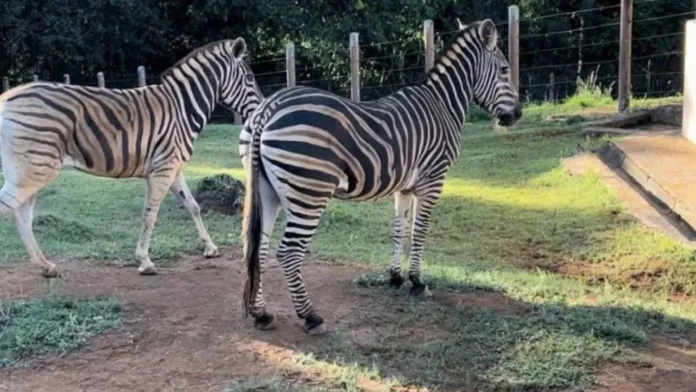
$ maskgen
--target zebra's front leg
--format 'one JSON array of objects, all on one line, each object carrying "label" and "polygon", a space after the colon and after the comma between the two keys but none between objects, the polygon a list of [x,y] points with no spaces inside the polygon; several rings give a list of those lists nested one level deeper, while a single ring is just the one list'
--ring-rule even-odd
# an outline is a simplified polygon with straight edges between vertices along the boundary
[{"label": "zebra's front leg", "polygon": [[405,280],[401,273],[401,265],[404,248],[404,240],[410,231],[410,221],[414,196],[412,192],[397,192],[395,195],[395,215],[393,235],[393,247],[392,262],[390,270],[390,286],[398,289],[402,286]]},{"label": "zebra's front leg", "polygon": [[421,274],[421,261],[424,245],[427,235],[430,223],[432,212],[439,200],[442,188],[442,181],[438,181],[434,183],[430,183],[428,187],[417,192],[417,196],[415,216],[413,224],[413,228],[409,271],[408,276],[412,284],[410,293],[417,296],[419,295],[430,296],[432,295],[423,280]]},{"label": "zebra's front leg", "polygon": [[177,174],[173,184],[172,183],[171,191],[188,212],[193,220],[197,230],[199,238],[199,240],[203,242],[205,247],[204,256],[206,258],[213,258],[220,257],[220,253],[217,247],[212,240],[202,220],[200,208],[197,202],[192,195],[182,172],[177,173]]},{"label": "zebra's front leg", "polygon": [[172,170],[170,171],[159,171],[152,174],[147,178],[147,190],[143,212],[143,220],[140,237],[137,246],[135,255],[140,264],[138,270],[141,275],[155,275],[157,271],[149,256],[149,250],[152,233],[157,220],[158,212],[162,201],[171,187],[174,181],[176,172]]}]

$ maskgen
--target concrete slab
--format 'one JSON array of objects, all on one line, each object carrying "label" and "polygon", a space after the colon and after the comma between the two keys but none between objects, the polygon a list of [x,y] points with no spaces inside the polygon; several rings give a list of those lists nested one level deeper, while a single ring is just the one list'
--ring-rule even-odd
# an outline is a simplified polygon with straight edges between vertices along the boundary
[{"label": "concrete slab", "polygon": [[682,136],[680,129],[676,128],[670,131],[633,135],[610,142],[603,150],[601,154],[602,158],[616,168],[619,168],[655,199],[660,202],[688,225],[693,233],[696,226],[696,146]]},{"label": "concrete slab", "polygon": [[636,185],[620,171],[613,170],[606,165],[594,154],[588,151],[584,151],[562,161],[562,166],[567,173],[574,175],[582,175],[590,171],[595,172],[602,182],[622,200],[628,212],[647,226],[657,229],[687,246],[696,247],[696,241],[672,222],[669,217],[670,211],[652,203],[642,193],[640,187]]}]

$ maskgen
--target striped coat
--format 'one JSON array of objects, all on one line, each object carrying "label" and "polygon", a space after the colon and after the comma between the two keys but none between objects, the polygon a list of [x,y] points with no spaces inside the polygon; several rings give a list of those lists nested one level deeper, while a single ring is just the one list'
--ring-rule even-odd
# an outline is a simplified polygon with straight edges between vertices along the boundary
[{"label": "striped coat", "polygon": [[194,142],[208,120],[217,103],[234,110],[246,118],[259,106],[261,96],[252,72],[245,61],[246,45],[242,38],[212,42],[193,51],[163,74],[161,84],[131,89],[110,89],[42,82],[21,85],[0,96],[0,154],[5,180],[0,192],[0,214],[13,216],[31,259],[41,267],[44,275],[50,277],[57,275],[56,267],[42,253],[34,237],[32,228],[33,212],[37,192],[53,181],[65,165],[93,175],[114,178],[145,178],[148,184],[143,215],[143,225],[136,252],[141,274],[155,274],[156,269],[149,257],[149,243],[161,201],[170,190],[191,214],[200,238],[205,243],[205,257],[217,257],[219,253],[200,217],[200,210],[185,181],[182,171],[192,155]]},{"label": "striped coat", "polygon": [[391,270],[391,284],[398,287],[404,283],[400,263],[406,231],[413,225],[408,276],[414,294],[430,293],[421,277],[420,262],[432,212],[439,199],[448,170],[460,153],[460,134],[470,103],[475,103],[497,117],[502,125],[513,125],[521,115],[518,93],[509,80],[507,60],[497,46],[497,32],[494,24],[488,20],[463,27],[448,49],[442,54],[421,85],[409,87],[372,102],[357,103],[324,91],[305,87],[286,88],[267,98],[252,116],[247,125],[250,136],[250,178],[248,182],[243,229],[247,275],[244,293],[245,313],[254,316],[257,328],[269,328],[273,323],[273,316],[265,310],[262,276],[274,221],[281,207],[285,212],[287,220],[278,255],[298,316],[305,321],[305,329],[313,334],[325,331],[323,320],[312,307],[300,271],[305,252],[318,227],[323,212],[331,198],[355,201],[368,201],[390,196],[395,196],[394,254]]}]

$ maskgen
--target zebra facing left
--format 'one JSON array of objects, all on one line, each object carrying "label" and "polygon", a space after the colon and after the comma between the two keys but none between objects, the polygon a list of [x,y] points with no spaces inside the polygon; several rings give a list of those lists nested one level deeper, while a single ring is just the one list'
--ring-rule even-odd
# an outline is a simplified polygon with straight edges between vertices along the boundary
[{"label": "zebra facing left", "polygon": [[324,333],[326,329],[323,319],[312,305],[300,272],[306,250],[318,227],[321,216],[331,198],[355,201],[368,201],[390,196],[395,198],[394,248],[390,283],[399,288],[405,281],[401,271],[401,258],[405,234],[412,236],[408,277],[412,284],[411,294],[421,295],[429,292],[421,276],[420,262],[432,212],[439,200],[447,171],[459,155],[461,130],[471,103],[475,103],[499,119],[502,126],[513,125],[522,115],[518,93],[510,81],[507,60],[497,45],[498,37],[495,25],[490,19],[464,26],[428,73],[422,84],[405,88],[375,101],[358,103],[321,90],[307,87],[286,88],[265,99],[245,125],[251,143],[247,146],[240,145],[240,152],[250,151],[243,227],[244,257],[247,268],[243,303],[245,315],[252,315],[259,330],[272,328],[275,317],[265,307],[262,279],[269,246],[269,237],[280,209],[285,210],[285,229],[277,253],[296,312],[308,333]]},{"label": "zebra facing left", "polygon": [[96,176],[115,178],[145,178],[147,185],[140,235],[135,254],[141,275],[156,275],[156,268],[149,255],[150,240],[161,203],[168,192],[172,193],[191,215],[200,239],[205,245],[204,256],[208,258],[220,255],[201,218],[200,210],[187,185],[182,171],[193,154],[193,143],[207,122],[217,104],[238,112],[245,120],[257,108],[262,98],[253,74],[246,60],[247,55],[246,44],[243,38],[216,41],[195,49],[162,74],[161,84],[131,89],[110,89],[42,82],[30,83],[16,87],[0,96],[0,157],[4,174],[4,184],[0,190],[0,215],[12,216],[32,262],[40,266],[45,277],[58,276],[57,266],[44,256],[34,236],[32,225],[37,192],[53,181],[65,165]]}]

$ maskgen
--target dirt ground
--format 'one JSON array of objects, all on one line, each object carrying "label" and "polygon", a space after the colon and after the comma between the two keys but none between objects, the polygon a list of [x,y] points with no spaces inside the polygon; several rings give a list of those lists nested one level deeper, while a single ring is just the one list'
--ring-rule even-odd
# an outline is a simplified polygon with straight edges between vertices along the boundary
[{"label": "dirt ground", "polygon": [[[51,356],[32,360],[20,368],[0,369],[0,391],[29,392],[82,391],[89,392],[134,391],[223,391],[230,380],[260,378],[278,374],[283,364],[294,352],[309,351],[317,345],[326,344],[326,338],[307,335],[301,329],[302,323],[296,318],[279,266],[272,260],[265,278],[264,290],[269,308],[278,317],[277,330],[268,332],[255,331],[251,320],[241,318],[240,291],[243,277],[238,251],[224,248],[223,258],[210,262],[197,257],[185,257],[168,268],[160,268],[160,275],[144,277],[137,274],[136,269],[85,262],[70,262],[60,264],[63,278],[48,282],[39,276],[38,270],[26,262],[0,268],[0,299],[20,298],[45,294],[51,290],[79,297],[116,296],[125,302],[125,330],[111,332],[96,338],[87,346],[63,357]],[[351,327],[353,344],[369,345],[370,332],[385,325],[352,325],[353,313],[370,298],[356,292],[353,280],[366,270],[354,267],[314,263],[303,268],[303,275],[310,288],[315,305],[327,322],[328,328]],[[656,357],[654,368],[644,368],[613,365],[600,370],[596,392],[615,391],[696,391],[696,358],[693,353],[678,353],[654,343],[650,349]],[[439,295],[436,300],[453,307],[484,307],[500,311],[515,311],[514,302],[496,293],[476,292],[470,293]],[[399,327],[412,329],[412,339],[433,339],[439,331],[424,324]],[[284,378],[300,377],[306,386],[322,380],[307,380],[305,375],[284,371]],[[377,390],[380,386],[365,382],[364,390]]]}]

